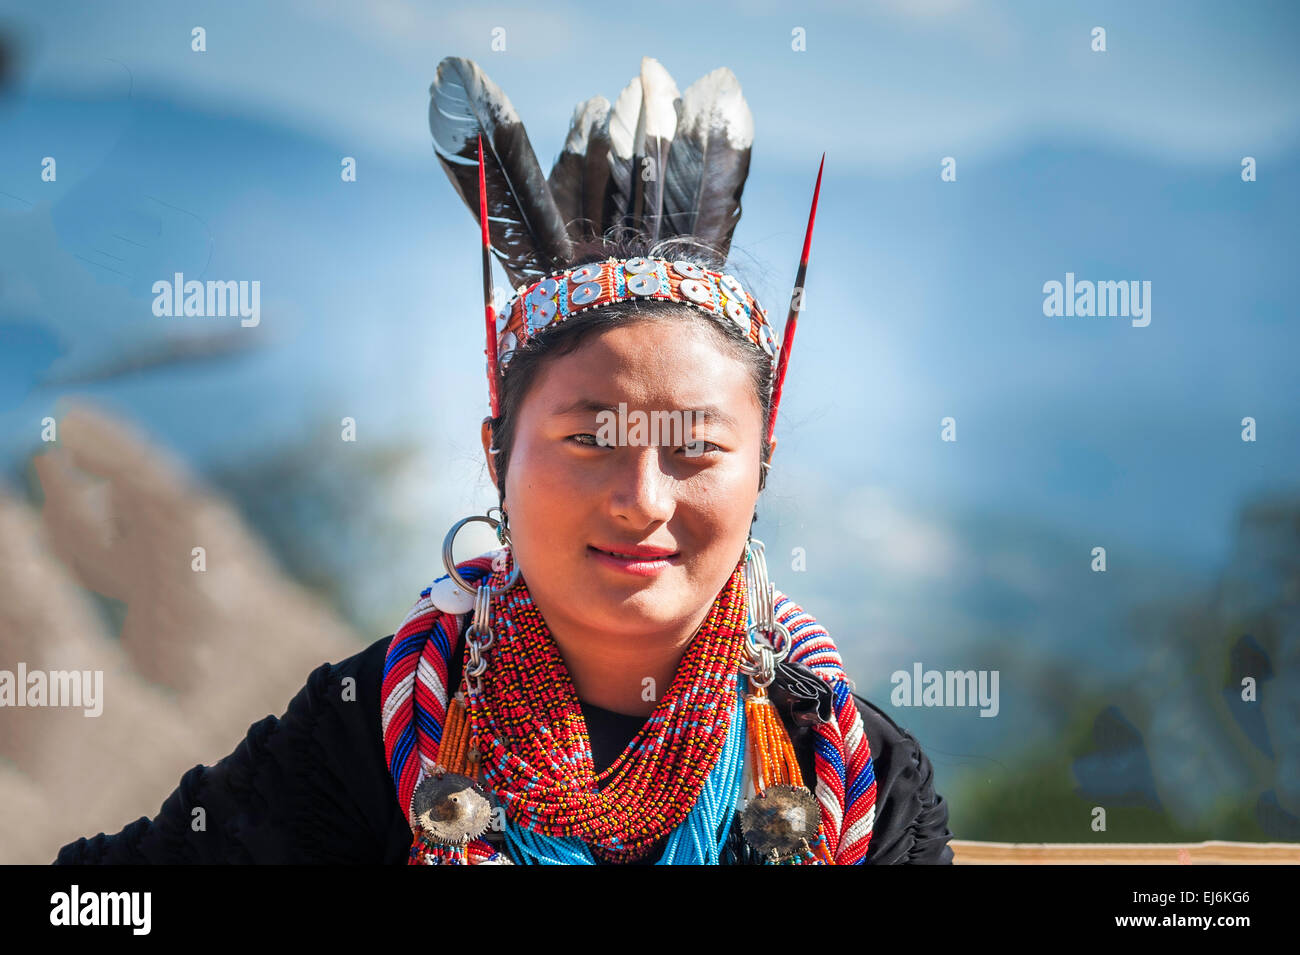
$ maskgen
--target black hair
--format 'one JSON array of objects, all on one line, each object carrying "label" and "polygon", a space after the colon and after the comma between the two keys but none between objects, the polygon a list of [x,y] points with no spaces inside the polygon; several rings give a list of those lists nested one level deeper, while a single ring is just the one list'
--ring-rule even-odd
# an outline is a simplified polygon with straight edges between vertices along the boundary
[{"label": "black hair", "polygon": [[[500,502],[504,504],[507,472],[514,439],[514,424],[525,396],[548,356],[569,354],[589,337],[629,321],[646,320],[689,321],[711,329],[726,349],[746,364],[757,397],[762,425],[758,490],[761,494],[766,484],[767,469],[763,464],[771,453],[766,433],[774,375],[770,356],[753,344],[734,321],[717,317],[689,305],[662,299],[633,299],[580,312],[551,327],[505,356],[508,368],[498,380],[500,414],[491,420],[492,446],[499,450],[494,456]],[[637,231],[613,229],[605,237],[576,243],[572,266],[614,258],[655,257],[687,262],[712,270],[721,270],[724,263],[714,248],[681,236],[655,242]]]}]

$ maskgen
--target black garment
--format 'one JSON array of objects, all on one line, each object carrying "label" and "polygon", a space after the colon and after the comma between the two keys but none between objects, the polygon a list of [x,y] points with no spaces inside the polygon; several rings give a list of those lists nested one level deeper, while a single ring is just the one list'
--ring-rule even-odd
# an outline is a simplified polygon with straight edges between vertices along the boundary
[{"label": "black garment", "polygon": [[[60,850],[54,864],[295,863],[320,864],[406,864],[412,837],[387,767],[380,722],[382,671],[391,635],[337,664],[324,664],[312,672],[283,715],[255,722],[234,752],[212,766],[198,765],[186,772],[155,818],[141,817],[116,834],[77,839]],[[931,765],[916,740],[879,709],[854,694],[871,748],[877,785],[876,817],[865,863],[951,863],[947,803],[934,791]],[[597,773],[611,765],[645,721],[583,703]],[[786,722],[806,781],[814,781],[812,732],[794,715],[793,705],[778,708]],[[734,827],[724,862],[757,862]],[[661,854],[662,844],[642,862],[652,864]],[[449,677],[458,678],[459,660]]]}]

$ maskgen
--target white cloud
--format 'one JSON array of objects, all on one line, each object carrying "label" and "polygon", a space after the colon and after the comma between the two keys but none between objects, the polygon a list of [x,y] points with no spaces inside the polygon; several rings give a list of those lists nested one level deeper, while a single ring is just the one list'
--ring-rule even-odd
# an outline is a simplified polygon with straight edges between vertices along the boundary
[{"label": "white cloud", "polygon": [[958,563],[960,544],[945,527],[910,509],[887,487],[864,485],[850,490],[837,510],[845,530],[866,545],[889,574],[917,578],[946,578],[952,574]]}]

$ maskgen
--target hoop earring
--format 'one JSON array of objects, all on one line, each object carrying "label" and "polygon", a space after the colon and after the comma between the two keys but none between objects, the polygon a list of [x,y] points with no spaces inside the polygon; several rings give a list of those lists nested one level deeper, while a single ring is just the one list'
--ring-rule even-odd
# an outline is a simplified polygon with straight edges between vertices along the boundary
[{"label": "hoop earring", "polygon": [[[443,542],[443,563],[449,575],[463,591],[471,595],[477,595],[479,590],[485,589],[487,585],[472,586],[461,575],[455,565],[452,546],[456,535],[465,524],[476,521],[487,523],[496,531],[498,541],[505,547],[513,549],[508,534],[508,518],[504,510],[498,506],[493,506],[483,515],[472,515],[456,522],[448,532]],[[500,588],[488,588],[491,596],[495,597],[511,589],[518,582],[520,575],[520,568],[517,561],[503,584]],[[492,517],[492,511],[500,512],[501,519]]]},{"label": "hoop earring", "polygon": [[[510,547],[506,514],[501,507],[492,507],[483,515],[472,515],[456,522],[445,537],[443,547],[443,561],[449,575],[461,589],[475,597],[473,620],[465,633],[469,660],[463,672],[473,693],[482,694],[482,676],[487,668],[487,661],[482,654],[494,644],[494,636],[491,629],[491,607],[493,599],[511,589],[520,580],[520,569],[517,561],[501,587],[494,588],[482,581],[476,588],[464,580],[455,565],[452,546],[456,535],[465,524],[475,521],[486,522],[496,530],[498,539],[506,547]],[[500,520],[492,516],[492,511],[500,512]],[[485,582],[491,575],[485,575]]]}]

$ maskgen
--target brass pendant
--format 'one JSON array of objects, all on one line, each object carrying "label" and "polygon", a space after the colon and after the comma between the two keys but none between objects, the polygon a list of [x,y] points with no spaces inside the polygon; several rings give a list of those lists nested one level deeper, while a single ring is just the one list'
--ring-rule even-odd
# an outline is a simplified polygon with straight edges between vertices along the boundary
[{"label": "brass pendant", "polygon": [[807,850],[818,838],[820,822],[820,807],[815,797],[806,787],[783,784],[774,784],[767,787],[764,792],[749,800],[740,816],[741,827],[746,841],[754,850],[775,862],[784,862]]},{"label": "brass pendant", "polygon": [[491,822],[491,808],[486,792],[470,778],[457,773],[445,772],[428,775],[416,788],[413,799],[413,814],[425,837],[434,842],[449,846],[462,846],[486,832]]}]

